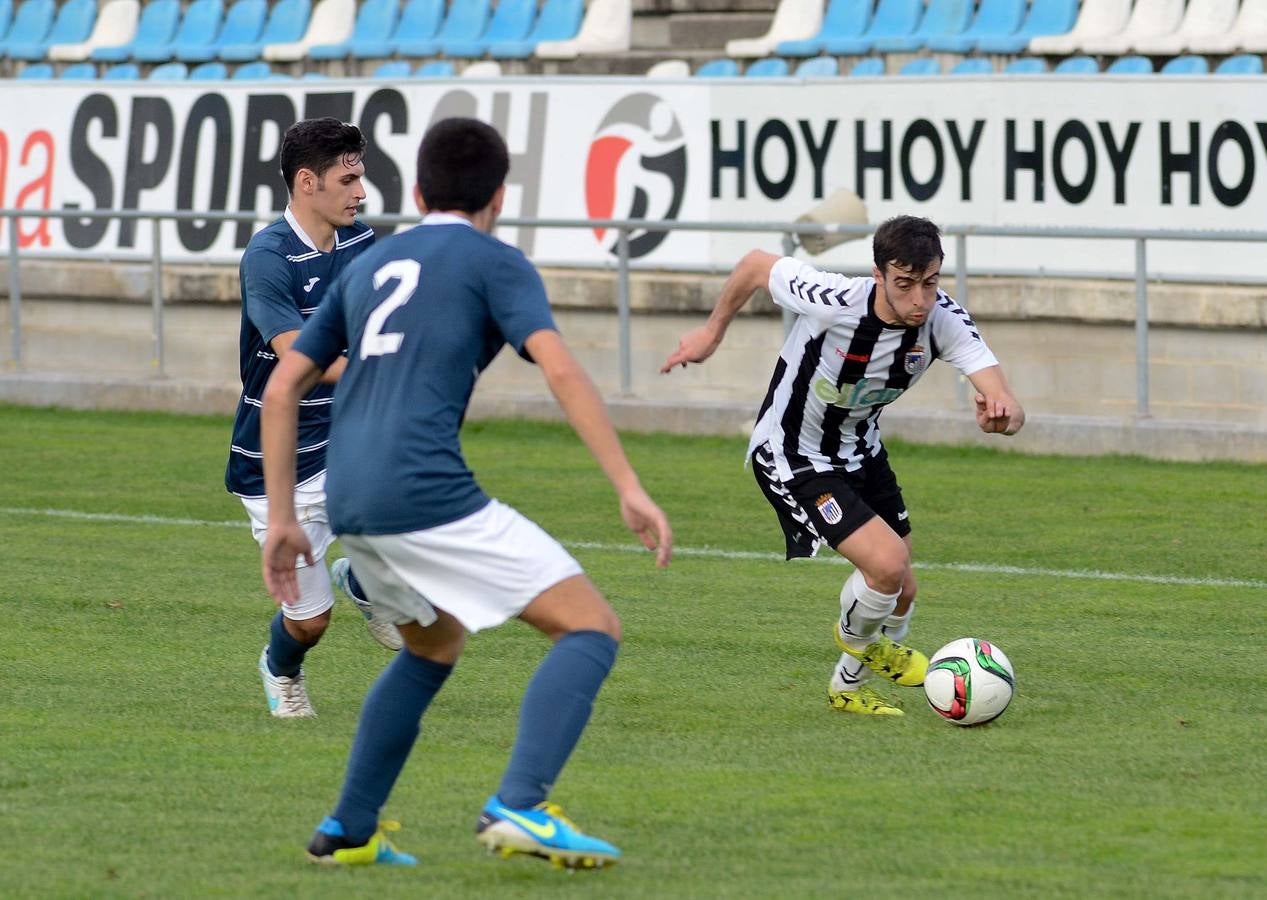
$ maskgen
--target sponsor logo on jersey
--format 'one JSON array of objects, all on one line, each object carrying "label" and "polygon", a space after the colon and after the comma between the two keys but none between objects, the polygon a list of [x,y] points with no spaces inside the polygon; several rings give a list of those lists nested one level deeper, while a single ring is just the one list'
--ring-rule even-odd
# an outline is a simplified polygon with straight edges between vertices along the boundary
[{"label": "sponsor logo on jersey", "polygon": [[304,285],[303,289],[305,293],[309,293],[320,280],[321,280],[319,276],[313,277],[308,280],[307,284]]},{"label": "sponsor logo on jersey", "polygon": [[863,378],[854,384],[847,384],[838,389],[829,379],[820,377],[813,383],[813,390],[816,396],[825,403],[848,409],[856,407],[882,405],[892,402],[905,391],[899,388],[870,388],[871,380]]},{"label": "sponsor logo on jersey", "polygon": [[907,374],[914,375],[922,372],[928,366],[928,360],[927,355],[923,347],[916,343],[906,354],[904,360],[904,369]]},{"label": "sponsor logo on jersey", "polygon": [[832,494],[823,494],[816,499],[815,503],[819,513],[824,520],[829,524],[838,524],[843,519],[843,511],[841,506]]},{"label": "sponsor logo on jersey", "polygon": [[866,363],[870,361],[870,354],[864,354],[850,353],[841,348],[837,347],[835,350],[836,355],[842,359],[853,362]]}]

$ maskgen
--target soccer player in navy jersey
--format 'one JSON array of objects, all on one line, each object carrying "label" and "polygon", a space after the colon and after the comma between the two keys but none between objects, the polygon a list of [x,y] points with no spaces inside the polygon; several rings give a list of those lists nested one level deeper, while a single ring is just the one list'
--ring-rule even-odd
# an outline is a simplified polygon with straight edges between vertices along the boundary
[{"label": "soccer player in navy jersey", "polygon": [[[300,121],[285,131],[280,149],[281,173],[290,195],[285,215],[251,237],[240,262],[242,309],[240,336],[240,369],[243,388],[236,413],[225,479],[227,490],[241,498],[261,546],[268,527],[260,437],[260,409],[265,386],[279,360],[287,355],[305,320],[318,309],[326,292],[345,266],[373,244],[374,231],[356,220],[357,207],[366,198],[363,186],[365,140],[358,128],[330,117]],[[302,663],[308,650],[318,642],[329,624],[334,597],[323,559],[333,539],[326,512],[324,488],[331,398],[346,359],[334,359],[302,400],[296,466],[298,477],[293,499],[312,546],[311,560],[300,560],[296,576],[299,587],[295,600],[275,615],[258,665],[271,715],[278,717],[303,717],[315,715],[307,694]],[[400,638],[393,625],[371,620],[366,602],[345,558],[332,564],[334,579],[365,615],[370,632],[388,649],[400,649]]]},{"label": "soccer player in navy jersey", "polygon": [[707,360],[719,346],[731,321],[756,290],[767,287],[776,304],[797,314],[778,359],[748,447],[757,481],[784,529],[787,559],[813,556],[824,543],[856,566],[840,593],[840,617],[832,630],[841,655],[827,689],[832,707],[861,714],[902,715],[902,710],[865,682],[873,670],[899,685],[922,685],[928,661],[924,654],[900,643],[909,631],[917,585],[911,565],[911,526],[903,498],[879,435],[878,420],[882,409],[909,389],[937,357],[952,364],[973,383],[977,424],[985,433],[1016,434],[1026,416],[969,313],[938,287],[943,256],[938,227],[926,219],[900,215],[881,224],[873,236],[873,275],[859,278],[824,272],[793,258],[753,250],[734,267],[706,324],[685,333],[660,372]]},{"label": "soccer player in navy jersey", "polygon": [[557,332],[540,275],[521,252],[491,236],[502,207],[510,157],[498,131],[475,119],[449,118],[432,125],[419,145],[415,199],[424,216],[421,225],[380,242],[348,268],[280,363],[264,394],[263,431],[269,522],[263,577],[278,603],[292,603],[297,593],[295,558],[314,552],[291,502],[295,480],[296,416],[300,401],[347,346],[348,364],[336,390],[328,458],[330,518],[378,615],[398,626],[406,647],[383,672],[366,697],[338,805],[319,825],[307,849],[312,860],[334,864],[415,863],[414,857],[396,850],[385,835],[396,823],[379,822],[380,811],[419,733],[420,718],[456,663],[468,634],[519,617],[554,641],[524,692],[515,747],[498,788],[483,806],[476,829],[480,842],[504,855],[528,853],[571,868],[601,868],[620,857],[616,846],[585,834],[546,798],[587,723],[594,698],[615,660],[621,629],[617,616],[571,556],[536,524],[483,492],[463,460],[458,433],[477,377],[506,343],[540,369],[551,391],[613,485],[624,521],[667,566],[673,538],[666,518],[640,485],[592,383]]}]

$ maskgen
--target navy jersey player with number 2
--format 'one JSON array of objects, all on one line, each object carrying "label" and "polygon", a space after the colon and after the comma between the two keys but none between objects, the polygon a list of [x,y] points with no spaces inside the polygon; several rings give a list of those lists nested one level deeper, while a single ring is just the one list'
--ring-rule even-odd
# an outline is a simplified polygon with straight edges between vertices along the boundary
[{"label": "navy jersey player with number 2", "polygon": [[397,625],[406,645],[375,683],[366,698],[338,803],[318,827],[307,849],[312,860],[332,864],[415,863],[414,857],[396,850],[385,834],[395,826],[378,815],[419,734],[420,719],[461,654],[467,634],[519,617],[554,641],[524,692],[516,740],[501,783],[480,811],[476,832],[481,843],[506,856],[523,852],[571,868],[602,868],[620,857],[614,845],[584,833],[546,798],[587,723],[594,699],[614,662],[622,627],[615,613],[564,548],[534,523],[483,492],[464,462],[458,435],[476,379],[505,344],[538,366],[558,402],[616,490],[621,516],[663,567],[669,560],[672,537],[666,517],[639,485],[594,385],[567,348],[555,327],[540,275],[522,253],[491,236],[502,206],[510,158],[503,140],[493,127],[473,119],[450,118],[431,126],[418,148],[416,202],[425,215],[420,225],[380,242],[348,267],[279,365],[265,392],[262,429],[269,523],[263,563],[265,581],[278,603],[296,596],[295,561],[312,553],[292,503],[298,402],[346,346],[349,362],[336,390],[328,458],[327,509],[377,616]]}]

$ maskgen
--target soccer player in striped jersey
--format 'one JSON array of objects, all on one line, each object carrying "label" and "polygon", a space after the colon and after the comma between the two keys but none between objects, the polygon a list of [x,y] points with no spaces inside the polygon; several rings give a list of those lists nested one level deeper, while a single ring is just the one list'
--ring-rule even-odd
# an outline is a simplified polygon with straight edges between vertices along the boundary
[{"label": "soccer player in striped jersey", "polygon": [[[225,479],[227,489],[241,499],[251,521],[254,537],[262,545],[268,527],[260,438],[260,409],[265,386],[279,359],[285,357],[306,319],[318,309],[323,296],[340,272],[374,242],[373,230],[356,220],[357,207],[366,198],[363,186],[365,138],[357,127],[330,117],[300,121],[285,131],[280,149],[281,173],[291,198],[283,216],[251,237],[240,262],[242,309],[240,336],[240,371],[243,388],[236,413]],[[335,360],[301,402],[295,499],[314,550],[311,564],[300,560],[298,598],[273,616],[269,640],[257,663],[271,714],[276,717],[303,717],[315,715],[307,694],[302,664],[306,653],[319,641],[330,621],[334,595],[323,557],[333,540],[325,507],[325,460],[333,388],[347,362],[342,358]],[[372,635],[389,649],[400,649],[400,638],[392,625],[371,621],[367,604],[345,558],[331,567],[336,582],[365,615]]]},{"label": "soccer player in striped jersey", "polygon": [[708,359],[720,344],[731,321],[756,290],[766,287],[777,305],[797,315],[781,350],[747,450],[756,478],[784,530],[787,559],[813,556],[825,543],[856,566],[840,591],[840,617],[832,630],[841,655],[828,687],[828,701],[837,709],[865,714],[900,715],[902,710],[865,682],[873,671],[900,685],[922,685],[928,658],[903,643],[913,615],[917,584],[911,565],[911,523],[877,426],[882,409],[910,389],[936,358],[945,359],[969,379],[975,390],[976,421],[983,432],[1013,435],[1024,425],[1025,414],[969,313],[939,287],[943,255],[938,228],[929,220],[904,215],[884,222],[874,233],[872,276],[855,278],[824,272],[796,259],[753,250],[735,266],[707,323],[684,334],[660,372]]},{"label": "soccer player in striped jersey", "polygon": [[430,127],[418,148],[416,201],[425,216],[419,226],[382,241],[347,269],[281,362],[266,391],[262,419],[269,527],[264,553],[264,579],[278,602],[291,603],[297,590],[295,560],[313,552],[291,501],[295,482],[296,415],[300,401],[346,345],[349,359],[334,404],[329,453],[330,521],[351,557],[376,612],[396,624],[406,644],[367,694],[338,804],[318,826],[307,850],[312,860],[329,864],[414,864],[416,859],[395,849],[386,835],[395,826],[377,818],[419,734],[420,719],[449,676],[468,634],[518,617],[554,641],[525,689],[515,743],[499,786],[483,805],[476,828],[479,842],[501,854],[526,853],[571,868],[599,868],[616,861],[620,850],[579,830],[547,796],[589,719],[593,702],[615,660],[621,629],[617,615],[563,547],[530,520],[482,491],[463,458],[458,434],[477,378],[506,344],[538,367],[568,419],[615,487],[623,521],[666,566],[672,545],[669,525],[626,459],[603,402],[555,328],[541,277],[521,252],[491,236],[504,200],[510,155],[498,131],[475,119],[446,118]]}]

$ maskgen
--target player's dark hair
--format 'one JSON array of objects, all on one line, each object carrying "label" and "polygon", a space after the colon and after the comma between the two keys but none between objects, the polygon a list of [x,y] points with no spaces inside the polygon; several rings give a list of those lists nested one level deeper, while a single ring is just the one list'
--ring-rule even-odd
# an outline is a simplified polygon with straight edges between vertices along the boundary
[{"label": "player's dark hair", "polygon": [[420,144],[417,159],[417,183],[428,210],[474,213],[484,209],[504,182],[509,170],[509,156],[506,144],[496,129],[484,122],[470,118],[453,117],[439,120],[427,130]]},{"label": "player's dark hair", "polygon": [[342,160],[350,166],[356,165],[364,154],[368,143],[358,127],[331,117],[302,120],[291,125],[283,135],[280,151],[281,172],[288,191],[293,193],[295,175],[302,169],[309,169],[320,179],[328,170]]},{"label": "player's dark hair", "polygon": [[926,271],[934,261],[944,259],[939,228],[929,219],[911,216],[898,216],[887,220],[878,227],[873,236],[873,257],[876,268],[885,273],[889,264],[894,263],[918,273]]}]

